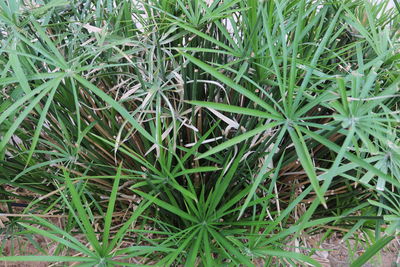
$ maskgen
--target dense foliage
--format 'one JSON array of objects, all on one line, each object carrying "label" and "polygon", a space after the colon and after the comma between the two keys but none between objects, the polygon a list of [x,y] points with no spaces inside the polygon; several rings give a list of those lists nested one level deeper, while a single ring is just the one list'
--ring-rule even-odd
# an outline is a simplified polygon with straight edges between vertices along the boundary
[{"label": "dense foliage", "polygon": [[[261,260],[265,266],[306,264],[319,265],[311,256],[316,250],[291,250],[288,245],[293,239],[299,248],[305,248],[300,236],[324,233],[327,238],[334,229],[344,229],[343,240],[362,238],[354,233],[366,232],[367,252],[353,262],[354,266],[361,266],[395,237],[400,228],[400,150],[399,146],[400,22],[399,10],[387,8],[388,0],[377,3],[364,0],[329,1],[293,0],[262,1],[216,0],[150,0],[141,2],[128,0],[46,0],[30,1],[0,0],[0,213],[2,249],[10,239],[32,244],[39,252],[33,257],[15,249],[1,261],[25,261],[81,262],[81,266],[134,266],[147,264],[199,266],[239,265],[252,266]],[[35,241],[38,235],[50,240],[45,247]],[[50,218],[60,218],[61,224]]]}]

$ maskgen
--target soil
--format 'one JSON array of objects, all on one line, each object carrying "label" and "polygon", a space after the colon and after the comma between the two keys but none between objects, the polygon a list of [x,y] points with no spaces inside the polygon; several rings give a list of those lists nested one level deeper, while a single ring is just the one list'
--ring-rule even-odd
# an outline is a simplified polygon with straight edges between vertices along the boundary
[{"label": "soil", "polygon": [[[336,237],[331,237],[323,242],[319,247],[315,247],[323,250],[316,251],[312,257],[319,262],[325,267],[331,266],[340,267],[345,267],[350,266],[351,263],[365,252],[366,247],[365,243],[357,244],[354,240],[350,240],[347,242],[342,242],[342,238]],[[380,254],[375,256],[367,263],[362,266],[367,267],[400,267],[400,236],[394,240],[383,249]],[[315,236],[316,241],[314,244],[319,242],[319,236]]]}]

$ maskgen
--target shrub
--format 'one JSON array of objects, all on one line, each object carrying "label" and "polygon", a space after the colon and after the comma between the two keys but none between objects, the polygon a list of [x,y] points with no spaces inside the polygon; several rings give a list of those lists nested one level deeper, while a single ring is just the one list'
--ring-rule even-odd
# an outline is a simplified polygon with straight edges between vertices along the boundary
[{"label": "shrub", "polygon": [[[209,266],[226,264],[250,266],[260,259],[267,265],[308,263],[320,265],[311,257],[313,250],[302,253],[290,251],[287,244],[301,235],[323,232],[329,235],[326,225],[347,229],[346,240],[357,231],[374,229],[375,237],[370,247],[354,264],[359,267],[394,238],[400,226],[400,204],[399,95],[400,71],[399,14],[397,10],[387,8],[388,1],[373,3],[366,1],[236,1],[172,1],[162,0],[142,1],[37,1],[33,3],[9,0],[0,4],[1,52],[0,56],[2,97],[0,101],[0,189],[11,219],[2,230],[4,236],[31,242],[43,256],[6,255],[0,259],[6,261],[25,261],[80,262],[82,266],[135,266],[139,264]],[[32,238],[39,235],[47,238],[54,247],[51,254]],[[63,219],[62,227],[49,219],[50,214]]]}]

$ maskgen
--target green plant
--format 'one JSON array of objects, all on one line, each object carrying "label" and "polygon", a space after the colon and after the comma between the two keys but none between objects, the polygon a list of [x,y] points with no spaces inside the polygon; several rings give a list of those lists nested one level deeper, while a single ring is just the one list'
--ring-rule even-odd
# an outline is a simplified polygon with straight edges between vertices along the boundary
[{"label": "green plant", "polygon": [[[272,1],[170,1],[166,0],[136,1],[111,0],[83,1],[36,1],[32,3],[10,0],[0,2],[0,82],[3,96],[0,101],[0,183],[1,201],[12,215],[24,214],[29,217],[11,217],[3,232],[16,236],[43,235],[56,245],[53,255],[36,256],[38,261],[82,262],[82,266],[143,265],[251,265],[261,259],[267,265],[320,264],[308,254],[290,251],[287,244],[304,233],[311,234],[323,230],[326,223],[348,229],[344,241],[362,229],[373,229],[376,241],[354,265],[365,263],[390,241],[399,229],[400,193],[398,110],[400,71],[399,15],[396,9],[387,10],[388,1]],[[50,213],[65,217],[64,229],[41,217]],[[0,259],[7,261],[32,260],[31,256],[3,255]],[[113,214],[134,208],[133,212],[115,218]],[[23,211],[11,204],[15,202],[27,204]],[[301,244],[295,250],[306,248],[306,244]],[[34,244],[41,253],[46,251]],[[8,188],[22,190],[23,194]]]}]

